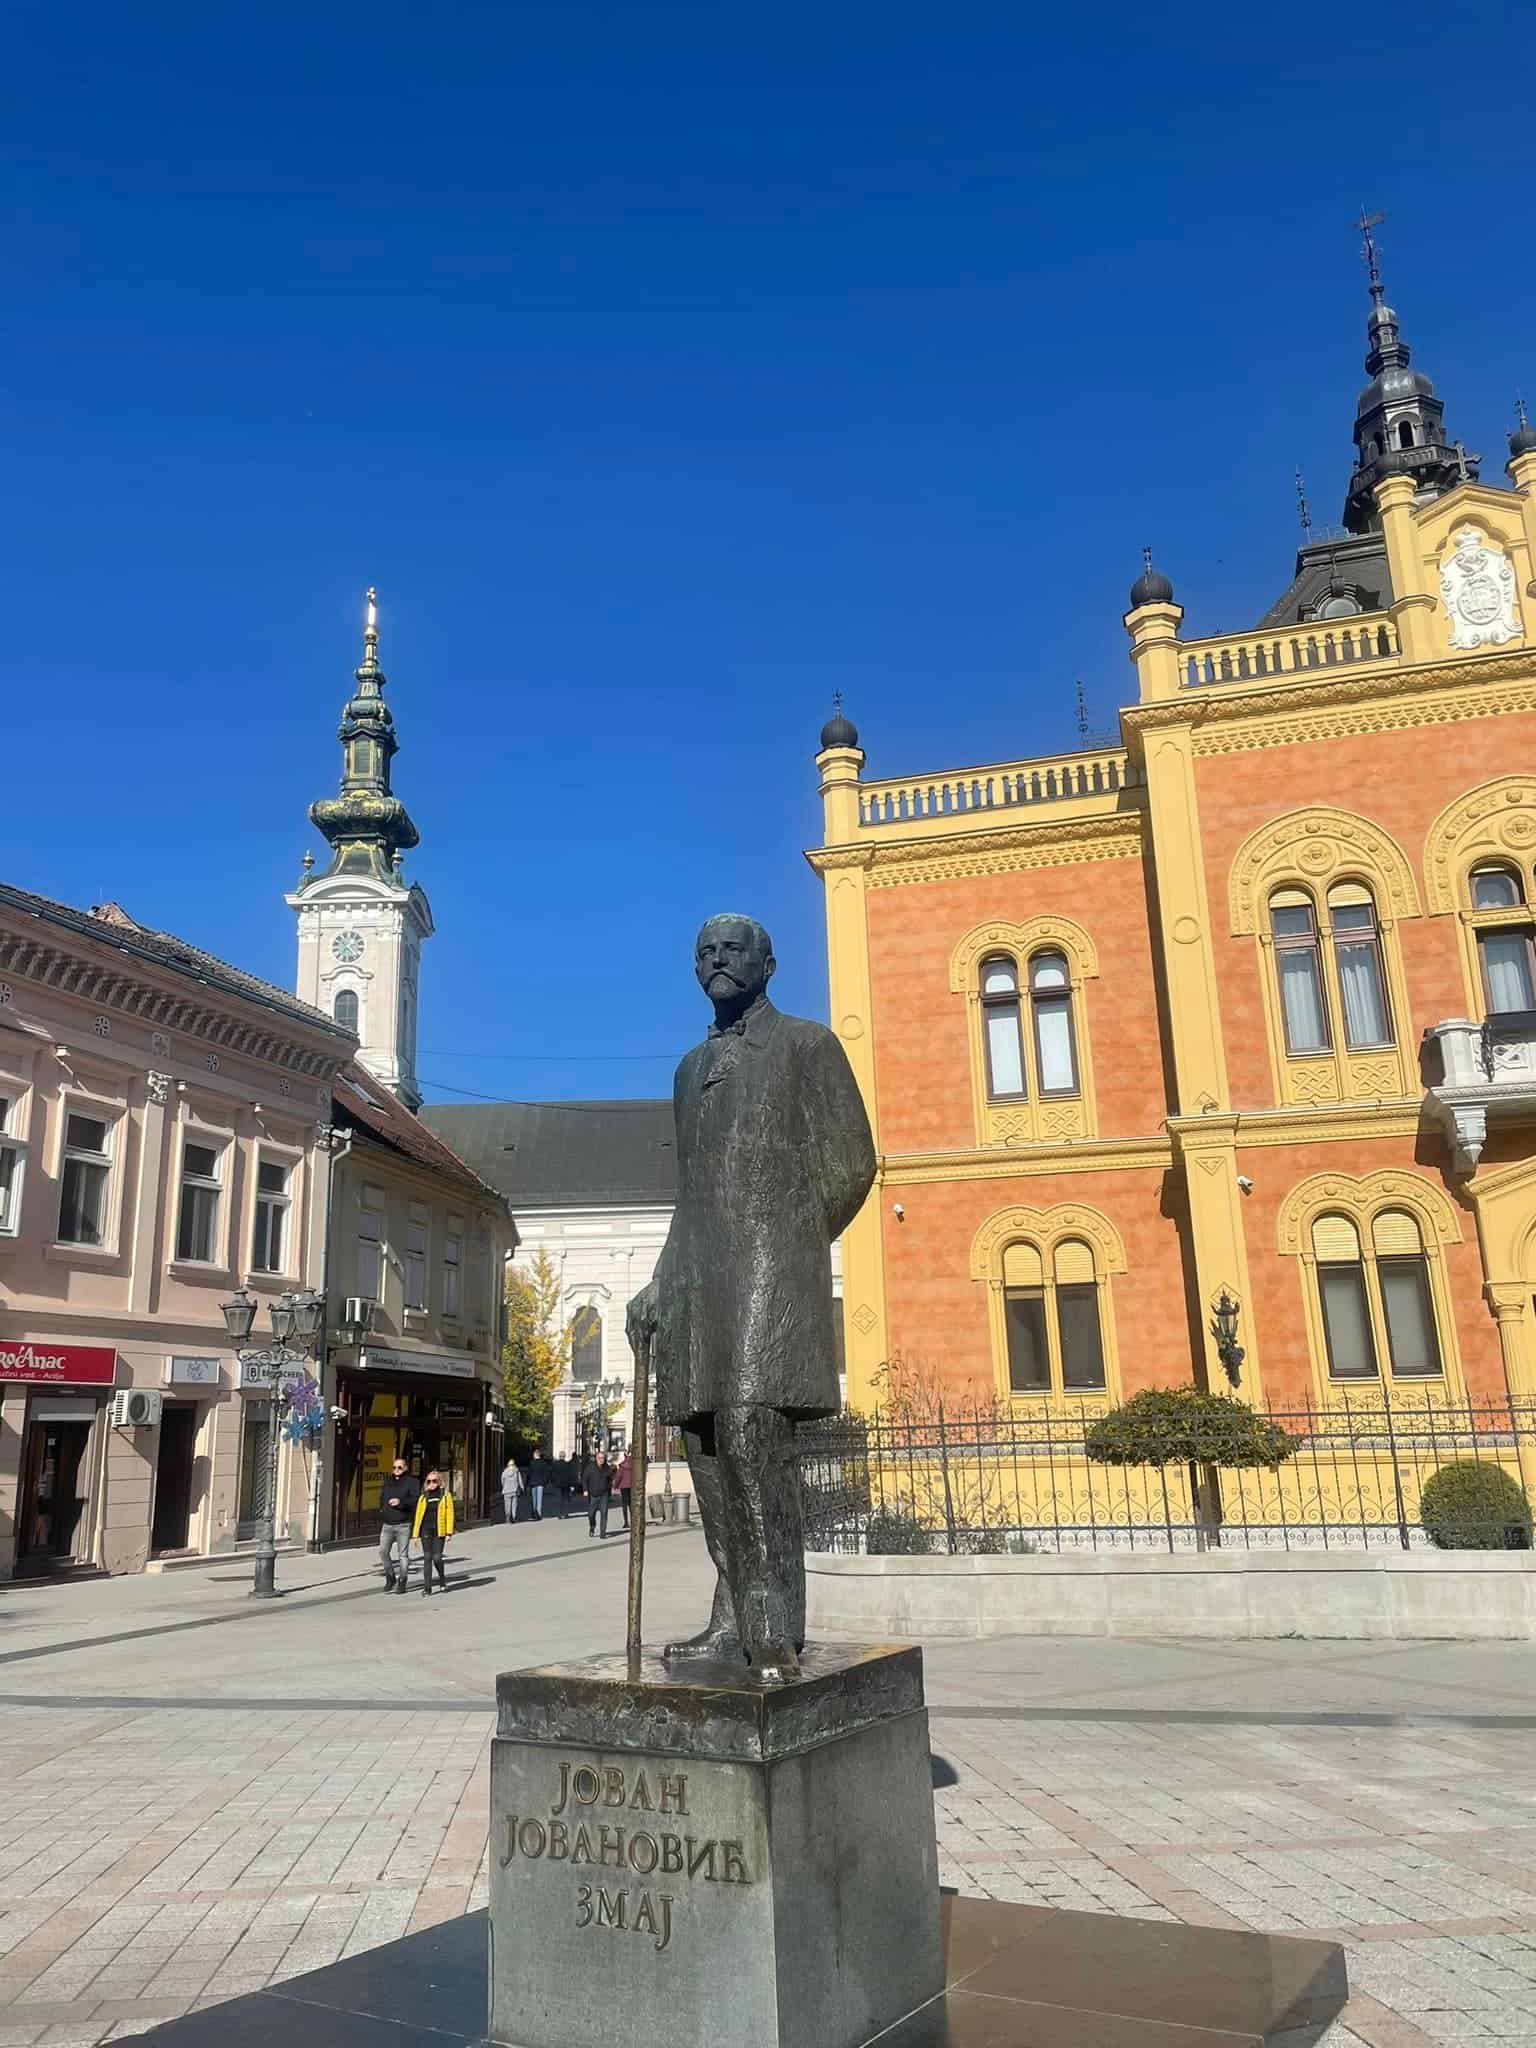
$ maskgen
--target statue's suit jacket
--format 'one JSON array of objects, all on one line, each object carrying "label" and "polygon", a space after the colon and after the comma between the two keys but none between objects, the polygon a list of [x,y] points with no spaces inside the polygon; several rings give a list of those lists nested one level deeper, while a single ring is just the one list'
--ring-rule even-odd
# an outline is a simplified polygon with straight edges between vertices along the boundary
[{"label": "statue's suit jacket", "polygon": [[762,997],[734,1029],[716,1032],[682,1059],[673,1084],[680,1192],[657,1275],[656,1396],[661,1419],[681,1424],[731,1403],[766,1403],[799,1418],[834,1413],[839,1406],[829,1248],[861,1207],[874,1178],[875,1151],[864,1106],[844,1051],[832,1033],[818,1023],[782,1014]]}]

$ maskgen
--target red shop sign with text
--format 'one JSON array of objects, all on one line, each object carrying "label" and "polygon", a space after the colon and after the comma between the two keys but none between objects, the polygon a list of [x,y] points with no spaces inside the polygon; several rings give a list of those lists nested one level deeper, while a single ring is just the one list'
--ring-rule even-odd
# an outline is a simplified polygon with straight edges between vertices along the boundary
[{"label": "red shop sign with text", "polygon": [[0,1340],[0,1384],[18,1382],[113,1386],[117,1356],[114,1348],[29,1341]]}]

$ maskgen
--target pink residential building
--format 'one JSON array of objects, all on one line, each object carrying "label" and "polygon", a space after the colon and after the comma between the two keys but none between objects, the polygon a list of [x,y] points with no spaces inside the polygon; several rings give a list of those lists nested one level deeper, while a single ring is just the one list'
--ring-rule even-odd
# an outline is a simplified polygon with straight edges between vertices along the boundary
[{"label": "pink residential building", "polygon": [[[86,913],[0,884],[0,1578],[69,1567],[128,1572],[159,1560],[232,1551],[253,1536],[272,1423],[270,1389],[255,1366],[247,1386],[225,1331],[220,1304],[245,1280],[261,1302],[255,1342],[266,1335],[269,1302],[284,1290],[322,1284],[334,1079],[357,1047],[354,1035],[319,1009],[132,918],[111,903]],[[304,1446],[282,1444],[279,1535],[304,1540],[316,1485]]]}]

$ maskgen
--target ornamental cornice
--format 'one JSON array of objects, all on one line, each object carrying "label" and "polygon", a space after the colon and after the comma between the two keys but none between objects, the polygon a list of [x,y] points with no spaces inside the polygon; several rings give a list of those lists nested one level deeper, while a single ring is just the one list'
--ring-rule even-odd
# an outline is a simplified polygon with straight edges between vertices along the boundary
[{"label": "ornamental cornice", "polygon": [[1099,976],[1096,948],[1088,932],[1072,919],[1052,914],[1044,914],[1019,922],[996,918],[977,925],[963,937],[950,957],[950,992],[975,993],[978,964],[986,954],[998,950],[1012,953],[1021,967],[1030,954],[1044,946],[1057,946],[1070,958],[1073,982]]},{"label": "ornamental cornice", "polygon": [[1081,820],[1002,827],[971,833],[878,844],[872,848],[868,887],[878,887],[967,878],[1120,858],[1143,859],[1145,852],[1144,830],[1136,814],[1115,813]]},{"label": "ornamental cornice", "polygon": [[818,873],[851,868],[867,869],[873,864],[874,850],[872,846],[835,845],[806,850],[805,858]]},{"label": "ornamental cornice", "polygon": [[105,1010],[115,1010],[153,1029],[178,1032],[213,1047],[328,1082],[339,1070],[343,1058],[311,1050],[286,1035],[247,1022],[197,999],[164,989],[112,966],[100,964],[21,935],[0,931],[0,971]]},{"label": "ornamental cornice", "polygon": [[1172,1162],[1172,1146],[1166,1139],[1151,1137],[1016,1145],[980,1151],[974,1149],[884,1156],[881,1168],[881,1185],[897,1186],[1016,1178],[1111,1170],[1166,1170]]},{"label": "ornamental cornice", "polygon": [[1268,891],[1279,881],[1306,882],[1321,890],[1337,879],[1358,874],[1375,883],[1380,894],[1377,914],[1395,919],[1419,916],[1420,908],[1412,865],[1396,840],[1380,826],[1360,815],[1329,806],[1310,806],[1271,819],[1248,836],[1234,857],[1229,878],[1229,926],[1234,935],[1250,934],[1258,929]]},{"label": "ornamental cornice", "polygon": [[1241,1113],[1238,1118],[1237,1145],[1241,1147],[1415,1137],[1424,1124],[1423,1098],[1416,1096],[1373,1104],[1334,1108],[1312,1107]]},{"label": "ornamental cornice", "polygon": [[1452,912],[1468,900],[1458,895],[1461,868],[1476,858],[1506,857],[1527,865],[1536,853],[1536,774],[1522,773],[1489,780],[1459,797],[1439,814],[1426,835],[1424,855],[1427,906],[1432,915]]},{"label": "ornamental cornice", "polygon": [[1276,1221],[1276,1244],[1280,1254],[1312,1258],[1309,1225],[1318,1214],[1333,1209],[1351,1217],[1365,1238],[1371,1218],[1384,1208],[1406,1208],[1419,1220],[1425,1253],[1433,1257],[1440,1245],[1461,1242],[1463,1233],[1455,1206],[1440,1186],[1418,1173],[1386,1169],[1360,1176],[1331,1172],[1319,1173],[1298,1184],[1281,1202]]},{"label": "ornamental cornice", "polygon": [[996,1212],[982,1224],[972,1241],[969,1265],[970,1277],[977,1281],[1000,1279],[1001,1253],[1011,1241],[1033,1242],[1045,1259],[1061,1240],[1085,1238],[1094,1246],[1096,1276],[1127,1272],[1127,1260],[1123,1242],[1113,1223],[1099,1211],[1080,1203],[1063,1203],[1046,1210],[1017,1205]]},{"label": "ornamental cornice", "polygon": [[1123,708],[1120,715],[1127,733],[1138,739],[1150,730],[1176,725],[1192,728],[1194,754],[1207,756],[1282,744],[1431,725],[1536,708],[1536,676],[1529,648],[1506,653],[1423,665],[1309,670],[1295,680],[1229,691],[1216,685],[1182,688],[1176,697]]}]

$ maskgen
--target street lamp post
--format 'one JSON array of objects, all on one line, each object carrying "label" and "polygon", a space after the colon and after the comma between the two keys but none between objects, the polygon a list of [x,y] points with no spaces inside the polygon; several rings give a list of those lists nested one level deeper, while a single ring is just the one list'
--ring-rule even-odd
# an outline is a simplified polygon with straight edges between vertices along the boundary
[{"label": "street lamp post", "polygon": [[1219,1360],[1234,1390],[1239,1385],[1241,1366],[1246,1354],[1244,1348],[1236,1342],[1241,1306],[1224,1287],[1213,1305],[1213,1317],[1209,1327]]},{"label": "street lamp post", "polygon": [[272,1406],[262,1511],[254,1556],[254,1575],[250,1598],[275,1598],[276,1520],[281,1415],[289,1400],[289,1385],[283,1371],[304,1373],[323,1325],[325,1298],[319,1291],[286,1292],[271,1304],[270,1315],[274,1342],[270,1347],[248,1347],[258,1305],[243,1286],[221,1307],[228,1334],[236,1346],[241,1367],[256,1366],[271,1371]]}]

